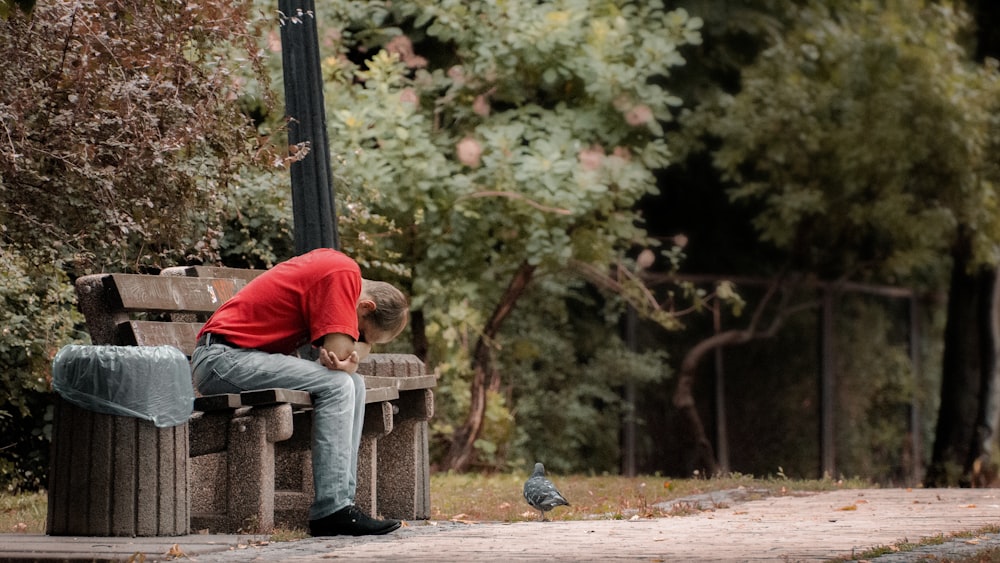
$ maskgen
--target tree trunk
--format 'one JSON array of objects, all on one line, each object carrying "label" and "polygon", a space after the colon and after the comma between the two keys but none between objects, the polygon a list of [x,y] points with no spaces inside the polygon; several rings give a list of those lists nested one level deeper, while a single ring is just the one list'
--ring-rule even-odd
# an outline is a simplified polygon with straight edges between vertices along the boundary
[{"label": "tree trunk", "polygon": [[677,410],[686,435],[690,437],[694,444],[693,449],[689,454],[686,466],[703,472],[707,476],[714,476],[720,471],[713,447],[697,409],[692,390],[700,363],[707,354],[717,349],[732,345],[745,343],[758,336],[751,330],[731,330],[718,333],[709,338],[701,341],[686,353],[682,361],[676,386],[672,399],[673,407]]},{"label": "tree trunk", "polygon": [[411,311],[410,317],[411,337],[411,344],[414,354],[423,362],[427,362],[428,351],[429,347],[426,331],[426,322],[422,310]]},{"label": "tree trunk", "polygon": [[475,454],[474,443],[480,436],[486,412],[488,389],[492,387],[499,388],[499,375],[495,369],[492,353],[493,343],[503,323],[509,315],[533,278],[535,267],[525,262],[518,269],[501,298],[496,309],[488,320],[475,346],[472,358],[473,377],[470,388],[471,399],[469,413],[463,425],[454,432],[451,447],[444,462],[444,466],[459,472],[466,471],[474,460]]},{"label": "tree trunk", "polygon": [[997,308],[996,297],[998,276],[995,270],[969,270],[971,255],[968,244],[959,244],[953,254],[953,267],[948,299],[943,360],[940,404],[932,457],[925,481],[926,486],[971,486],[990,481],[995,469],[988,460],[996,438],[997,420]]},{"label": "tree trunk", "polygon": [[[781,329],[788,317],[801,311],[816,308],[817,302],[811,301],[790,305],[790,292],[783,290],[784,282],[780,279],[775,279],[758,305],[747,327],[743,329],[733,329],[715,333],[714,335],[699,342],[686,353],[681,363],[676,387],[672,399],[672,403],[694,444],[686,466],[705,472],[709,477],[717,474],[720,469],[714,450],[697,410],[692,390],[694,386],[698,368],[704,357],[715,350],[730,346],[744,344],[754,340],[771,338]],[[780,292],[782,296],[779,303],[774,306],[774,316],[766,328],[761,329],[763,315],[769,308],[773,298]]]}]

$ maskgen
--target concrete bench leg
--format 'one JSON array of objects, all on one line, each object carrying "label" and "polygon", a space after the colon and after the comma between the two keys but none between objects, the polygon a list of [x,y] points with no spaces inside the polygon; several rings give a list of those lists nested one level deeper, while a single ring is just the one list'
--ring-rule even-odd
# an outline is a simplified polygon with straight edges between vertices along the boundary
[{"label": "concrete bench leg", "polygon": [[433,415],[433,392],[428,389],[400,392],[399,410],[392,433],[384,437],[379,443],[378,474],[377,480],[379,507],[385,517],[407,520],[429,519],[430,515],[430,488],[428,438],[428,421]]},{"label": "concrete bench leg", "polygon": [[311,411],[294,413],[294,430],[291,439],[276,444],[275,487],[275,526],[287,529],[306,529],[309,510],[315,496],[313,484],[311,447],[312,433],[312,418]]},{"label": "concrete bench leg", "polygon": [[393,417],[394,409],[392,404],[387,402],[367,404],[364,430],[359,450],[358,467],[358,480],[355,501],[356,506],[374,517],[379,515],[381,508],[378,493],[378,453],[381,448],[381,443],[395,431]]},{"label": "concrete bench leg", "polygon": [[255,407],[229,419],[227,424],[228,438],[225,451],[216,453],[214,457],[207,456],[202,460],[192,451],[195,495],[215,496],[213,489],[224,483],[226,489],[220,514],[219,505],[198,500],[199,510],[192,514],[192,524],[195,529],[207,528],[213,533],[270,533],[274,528],[275,443],[290,438],[292,433],[291,405],[283,404],[269,407]]}]

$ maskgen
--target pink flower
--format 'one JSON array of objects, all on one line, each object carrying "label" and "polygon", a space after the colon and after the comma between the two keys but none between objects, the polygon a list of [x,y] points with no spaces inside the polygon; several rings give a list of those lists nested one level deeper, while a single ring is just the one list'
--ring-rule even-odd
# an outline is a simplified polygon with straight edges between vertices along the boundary
[{"label": "pink flower", "polygon": [[616,146],[613,150],[612,154],[616,157],[621,159],[625,161],[631,161],[631,154],[630,150],[626,147]]},{"label": "pink flower", "polygon": [[491,107],[486,95],[478,95],[475,99],[472,108],[475,113],[483,117],[488,117],[491,111]]},{"label": "pink flower", "polygon": [[653,117],[652,110],[646,104],[638,104],[625,113],[625,120],[629,125],[636,126],[649,122]]},{"label": "pink flower", "polygon": [[390,40],[385,46],[385,49],[391,53],[395,53],[399,55],[401,61],[409,68],[418,68],[427,67],[428,61],[423,57],[419,56],[414,53],[412,41],[406,35],[399,35]]},{"label": "pink flower", "polygon": [[282,52],[282,46],[280,36],[278,32],[272,30],[268,32],[266,42],[268,50],[274,53],[278,53]]},{"label": "pink flower", "polygon": [[413,88],[404,88],[400,93],[400,103],[413,106],[417,106],[419,102],[419,98],[416,92]]},{"label": "pink flower", "polygon": [[463,164],[472,168],[478,167],[481,163],[481,157],[483,150],[481,145],[478,141],[471,137],[466,137],[459,141],[456,146],[457,158]]},{"label": "pink flower", "polygon": [[590,147],[579,151],[578,158],[584,170],[591,171],[599,169],[603,162],[605,155],[603,147],[597,145],[593,145]]}]

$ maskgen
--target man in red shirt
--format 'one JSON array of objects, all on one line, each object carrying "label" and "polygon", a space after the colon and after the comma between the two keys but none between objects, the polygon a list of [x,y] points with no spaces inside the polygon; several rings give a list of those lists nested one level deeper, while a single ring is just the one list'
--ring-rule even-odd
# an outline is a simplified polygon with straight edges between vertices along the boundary
[{"label": "man in red shirt", "polygon": [[[279,264],[254,279],[215,312],[202,328],[192,358],[194,385],[203,394],[234,393],[252,389],[285,388],[309,391],[313,402],[312,460],[315,495],[308,519],[312,536],[387,534],[401,526],[399,520],[375,520],[354,506],[358,457],[364,415],[365,391],[364,377],[355,373],[359,363],[370,351],[372,345],[391,341],[403,331],[409,317],[406,297],[391,284],[363,279],[358,264],[342,253],[331,249],[317,249]],[[297,350],[308,343],[318,348],[318,362],[298,357]]]}]

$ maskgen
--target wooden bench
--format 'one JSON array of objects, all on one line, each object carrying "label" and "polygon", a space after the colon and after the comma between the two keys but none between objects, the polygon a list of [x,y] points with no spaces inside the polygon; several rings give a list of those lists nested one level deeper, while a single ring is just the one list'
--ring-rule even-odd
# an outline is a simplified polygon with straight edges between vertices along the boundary
[{"label": "wooden bench", "polygon": [[[285,389],[273,389],[232,394],[197,397],[189,425],[191,528],[215,533],[270,532],[275,526],[304,527],[313,495],[309,447],[311,435],[311,400],[307,392]],[[374,355],[361,365],[367,381],[367,407],[358,472],[357,505],[370,513],[405,519],[429,518],[429,481],[426,448],[426,421],[433,413],[434,376],[423,373],[423,364],[412,355]],[[210,314],[262,270],[199,268],[169,268],[161,276],[130,274],[99,274],[79,278],[76,283],[79,306],[84,315],[93,345],[174,346],[190,357],[199,329]],[[410,450],[421,450],[412,455],[404,451],[401,460],[389,449],[397,449],[399,439],[412,441]],[[406,428],[380,451],[379,442],[393,435],[397,420]]]}]

